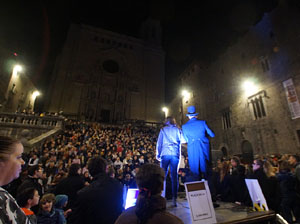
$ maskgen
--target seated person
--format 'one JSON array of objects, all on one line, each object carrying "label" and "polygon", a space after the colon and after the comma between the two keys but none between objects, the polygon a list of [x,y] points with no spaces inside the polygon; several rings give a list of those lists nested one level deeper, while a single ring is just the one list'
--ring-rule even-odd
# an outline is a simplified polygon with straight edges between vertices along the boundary
[{"label": "seated person", "polygon": [[40,201],[40,208],[39,212],[37,216],[37,224],[43,224],[50,223],[63,224],[60,220],[60,216],[59,212],[55,209],[54,210],[55,196],[54,194],[44,194]]},{"label": "seated person", "polygon": [[32,224],[37,223],[37,219],[35,214],[34,213],[31,209],[32,206],[38,205],[40,196],[38,192],[35,188],[26,188],[24,189],[18,193],[17,197],[17,201],[22,210],[31,222]]},{"label": "seated person", "polygon": [[136,206],[130,208],[125,211],[120,215],[115,224],[148,223],[180,224],[183,224],[183,221],[177,217],[166,211],[166,200],[161,195],[163,189],[164,179],[165,175],[164,170],[157,165],[153,164],[146,164],[141,166],[139,170],[136,175],[136,182],[139,189],[139,193],[137,201]]}]

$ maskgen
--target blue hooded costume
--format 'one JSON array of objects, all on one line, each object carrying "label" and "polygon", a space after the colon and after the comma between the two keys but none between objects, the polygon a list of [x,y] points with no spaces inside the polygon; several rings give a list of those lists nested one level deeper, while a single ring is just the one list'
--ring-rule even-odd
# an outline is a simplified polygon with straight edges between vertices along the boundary
[{"label": "blue hooded costume", "polygon": [[[207,172],[206,165],[206,160],[208,161],[210,160],[209,155],[209,140],[206,136],[207,133],[210,137],[214,137],[215,135],[208,127],[205,121],[199,120],[195,117],[192,117],[187,123],[182,126],[183,135],[187,142],[188,146],[187,145],[188,151],[188,156],[190,168],[193,174],[200,175],[200,170],[205,176]],[[188,112],[187,116],[196,116],[199,114],[195,112],[195,107],[193,106],[188,107]]]}]

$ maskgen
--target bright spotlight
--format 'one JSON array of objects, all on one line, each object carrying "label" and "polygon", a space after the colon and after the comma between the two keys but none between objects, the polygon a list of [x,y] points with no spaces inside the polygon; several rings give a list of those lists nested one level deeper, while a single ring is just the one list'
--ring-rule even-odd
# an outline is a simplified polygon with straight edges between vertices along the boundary
[{"label": "bright spotlight", "polygon": [[183,90],[182,93],[182,95],[185,100],[189,100],[190,96],[190,94],[187,90]]},{"label": "bright spotlight", "polygon": [[41,94],[40,93],[39,91],[34,91],[32,95],[32,99],[33,97],[34,99]]},{"label": "bright spotlight", "polygon": [[244,93],[248,96],[250,96],[258,92],[258,87],[253,81],[249,80],[248,80],[244,82],[242,86],[244,91],[246,92]]},{"label": "bright spotlight", "polygon": [[165,117],[169,116],[168,115],[168,111],[169,111],[167,107],[163,107],[162,110],[165,114]]},{"label": "bright spotlight", "polygon": [[22,71],[22,67],[19,65],[15,65],[14,68],[15,71],[18,72]]},{"label": "bright spotlight", "polygon": [[22,66],[18,65],[15,65],[13,69],[13,76],[17,76],[18,72],[22,71]]}]

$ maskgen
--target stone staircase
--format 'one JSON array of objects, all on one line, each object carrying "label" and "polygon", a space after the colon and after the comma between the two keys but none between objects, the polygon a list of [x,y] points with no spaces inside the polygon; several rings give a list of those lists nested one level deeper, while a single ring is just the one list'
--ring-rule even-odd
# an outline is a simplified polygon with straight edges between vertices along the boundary
[{"label": "stone staircase", "polygon": [[26,152],[32,148],[39,145],[46,139],[61,132],[64,128],[65,118],[61,116],[38,116],[33,114],[15,113],[0,113],[0,135],[10,136],[20,140],[23,144]]}]

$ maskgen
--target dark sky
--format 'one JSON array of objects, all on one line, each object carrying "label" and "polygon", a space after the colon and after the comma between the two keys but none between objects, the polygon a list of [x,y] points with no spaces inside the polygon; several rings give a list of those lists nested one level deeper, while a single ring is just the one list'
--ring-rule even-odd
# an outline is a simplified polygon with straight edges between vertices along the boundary
[{"label": "dark sky", "polygon": [[239,36],[246,32],[249,27],[259,21],[264,13],[276,7],[278,0],[189,0],[185,1],[179,0],[119,0],[97,1],[87,0],[83,1],[75,0],[45,1],[39,0],[11,0],[1,6],[0,11],[0,44],[10,51],[19,53],[17,59],[26,65],[26,69],[40,88],[45,89],[49,82],[56,55],[60,52],[71,22],[77,23],[81,22],[117,32],[139,37],[139,29],[142,22],[149,17],[160,20],[163,28],[163,47],[166,52],[166,97],[167,103],[176,93],[176,79],[180,73],[192,59],[197,58],[209,63],[218,57],[229,45],[234,43]]}]

